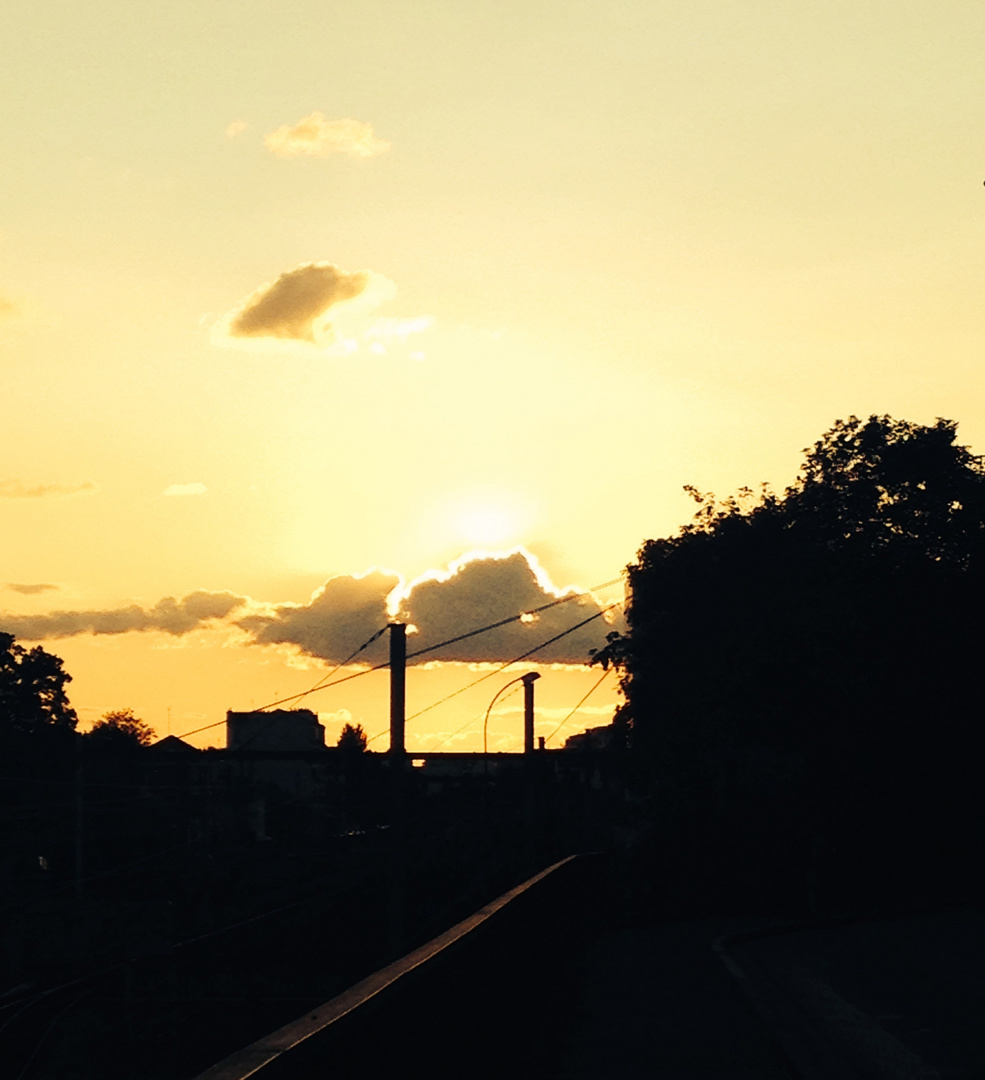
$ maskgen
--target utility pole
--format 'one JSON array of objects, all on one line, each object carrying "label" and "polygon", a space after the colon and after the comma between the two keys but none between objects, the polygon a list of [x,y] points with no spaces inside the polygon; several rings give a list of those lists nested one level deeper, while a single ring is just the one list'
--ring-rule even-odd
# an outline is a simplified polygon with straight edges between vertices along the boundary
[{"label": "utility pole", "polygon": [[389,849],[387,861],[388,895],[388,934],[390,955],[395,959],[403,952],[405,940],[404,927],[405,887],[408,835],[403,802],[406,758],[405,739],[406,626],[401,623],[389,623],[390,663],[390,745],[389,750],[390,770],[391,827],[389,833]]},{"label": "utility pole", "polygon": [[83,748],[85,744],[85,737],[78,737],[76,748],[75,777],[75,824],[74,847],[74,893],[76,905],[80,905],[84,897],[84,870],[85,848],[84,821],[85,808],[84,803],[84,791]]},{"label": "utility pole", "polygon": [[389,627],[390,633],[390,742],[389,756],[395,759],[402,758],[406,755],[405,742],[405,708],[406,626],[401,623],[390,623]]},{"label": "utility pole", "polygon": [[525,674],[522,678],[524,689],[524,753],[528,755],[534,753],[534,682],[539,676],[537,672]]}]

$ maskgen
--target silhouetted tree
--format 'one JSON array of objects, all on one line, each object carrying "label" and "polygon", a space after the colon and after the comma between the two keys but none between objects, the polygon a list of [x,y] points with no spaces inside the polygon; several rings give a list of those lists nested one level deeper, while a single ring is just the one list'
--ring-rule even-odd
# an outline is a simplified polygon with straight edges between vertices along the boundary
[{"label": "silhouetted tree", "polygon": [[718,852],[719,861],[773,859],[772,871],[808,851],[816,835],[836,836],[844,857],[854,844],[856,866],[902,866],[917,849],[928,866],[933,852],[969,850],[968,837],[981,831],[982,818],[977,779],[980,717],[980,624],[985,594],[985,465],[956,441],[956,424],[943,419],[928,427],[875,415],[839,421],[807,453],[800,475],[784,495],[746,489],[723,502],[693,490],[698,514],[676,537],[646,541],[629,570],[628,634],[611,636],[596,661],[621,667],[636,758],[646,766],[663,826],[674,817],[682,844]]},{"label": "silhouetted tree", "polygon": [[77,722],[76,714],[69,704],[65,686],[72,678],[63,670],[61,659],[37,646],[28,651],[18,644],[11,634],[0,632],[0,722],[25,730],[33,730],[39,727],[52,727],[69,731],[74,730]]},{"label": "silhouetted tree", "polygon": [[353,753],[361,753],[367,749],[367,737],[361,724],[352,725],[347,722],[343,727],[336,744],[339,749]]},{"label": "silhouetted tree", "polygon": [[123,748],[134,748],[150,745],[154,737],[154,732],[150,725],[136,717],[132,709],[126,709],[109,711],[104,714],[101,720],[97,721],[85,738],[94,745]]}]

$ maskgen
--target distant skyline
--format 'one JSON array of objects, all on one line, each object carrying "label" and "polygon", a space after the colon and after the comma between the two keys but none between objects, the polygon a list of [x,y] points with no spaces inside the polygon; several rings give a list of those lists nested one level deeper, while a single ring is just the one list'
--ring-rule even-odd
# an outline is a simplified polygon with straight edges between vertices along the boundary
[{"label": "distant skyline", "polygon": [[[84,727],[108,710],[131,707],[161,734],[180,734],[313,685],[367,626],[402,609],[425,638],[495,605],[522,605],[616,579],[645,538],[672,534],[692,513],[684,484],[725,496],[745,484],[787,486],[806,448],[839,417],[885,413],[923,423],[949,416],[972,451],[985,452],[983,375],[985,10],[978,2],[703,0],[469,2],[356,0],[239,5],[217,0],[138,10],[119,1],[11,0],[0,55],[4,200],[0,207],[1,628],[63,656]],[[529,624],[411,673],[408,712],[454,692],[540,627]],[[554,655],[536,689],[547,731],[602,674],[577,667],[601,618]],[[324,715],[331,741],[348,718],[374,733],[385,726],[385,672],[304,700]],[[499,684],[492,678],[417,721],[422,750],[482,713]],[[609,719],[618,696],[610,676],[564,734]],[[519,741],[519,702],[504,701],[497,746]],[[583,602],[602,607],[622,597],[618,584]],[[474,726],[455,743],[475,749]]]}]

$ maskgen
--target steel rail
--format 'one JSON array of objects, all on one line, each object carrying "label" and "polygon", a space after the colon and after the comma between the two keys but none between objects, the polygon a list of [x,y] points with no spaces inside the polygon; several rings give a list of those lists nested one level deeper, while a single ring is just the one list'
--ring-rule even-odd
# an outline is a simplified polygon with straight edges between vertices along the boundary
[{"label": "steel rail", "polygon": [[193,1080],[244,1080],[255,1076],[276,1059],[327,1028],[372,999],[405,975],[429,961],[470,933],[516,898],[580,855],[571,855],[553,864],[491,902],[481,909],[417,949],[367,977],[316,1009],[229,1056],[197,1076]]}]

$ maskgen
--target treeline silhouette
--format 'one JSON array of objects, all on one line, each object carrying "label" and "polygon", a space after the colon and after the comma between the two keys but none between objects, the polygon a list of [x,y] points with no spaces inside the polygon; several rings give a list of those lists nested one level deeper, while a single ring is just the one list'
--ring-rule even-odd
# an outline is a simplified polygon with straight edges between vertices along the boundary
[{"label": "treeline silhouette", "polygon": [[927,427],[881,415],[837,422],[806,454],[797,481],[782,494],[746,489],[722,502],[690,488],[698,513],[675,537],[646,541],[629,569],[628,633],[613,636],[595,661],[620,667],[626,702],[616,719],[632,752],[643,880],[651,904],[689,908],[809,908],[819,914],[841,907],[973,889],[983,844],[982,631],[985,595],[985,462],[956,441],[956,423],[943,419]]}]

